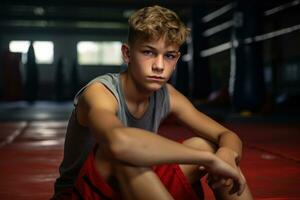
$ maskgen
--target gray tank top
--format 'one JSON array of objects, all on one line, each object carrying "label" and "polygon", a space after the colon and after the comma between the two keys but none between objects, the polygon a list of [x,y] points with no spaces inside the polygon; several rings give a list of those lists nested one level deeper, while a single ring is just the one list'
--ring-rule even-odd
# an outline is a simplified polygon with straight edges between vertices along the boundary
[{"label": "gray tank top", "polygon": [[[169,114],[170,109],[169,96],[165,85],[151,96],[148,108],[142,117],[138,119],[131,115],[127,107],[123,93],[120,78],[120,74],[105,74],[107,75],[100,76],[94,79],[80,90],[75,97],[74,102],[75,109],[76,108],[79,96],[86,87],[92,83],[99,82],[105,85],[115,97],[118,103],[118,110],[117,115],[126,127],[134,127],[144,129],[156,133],[162,120]],[[59,169],[60,176],[55,183],[55,195],[59,194],[64,188],[72,187],[81,167],[95,144],[95,140],[89,131],[89,129],[80,125],[76,118],[75,110],[74,108],[69,121],[65,140],[64,153],[64,157]]]}]

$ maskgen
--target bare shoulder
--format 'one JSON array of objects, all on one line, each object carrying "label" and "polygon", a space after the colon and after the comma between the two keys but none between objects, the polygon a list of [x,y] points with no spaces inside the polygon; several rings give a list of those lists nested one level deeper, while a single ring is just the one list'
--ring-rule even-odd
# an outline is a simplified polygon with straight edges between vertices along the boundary
[{"label": "bare shoulder", "polygon": [[166,86],[169,93],[171,95],[175,92],[177,91],[171,84],[167,83]]},{"label": "bare shoulder", "polygon": [[116,99],[109,89],[101,83],[99,82],[95,82],[86,87],[82,93],[79,97],[78,102],[78,104],[76,108],[76,115],[78,120],[80,124],[85,125],[87,124],[87,115],[89,111],[95,109],[100,110],[104,110],[109,112],[116,113],[118,108],[118,104]]},{"label": "bare shoulder", "polygon": [[179,96],[184,96],[175,88],[173,88],[175,87],[170,84],[168,82],[166,85],[169,95],[170,99],[170,101],[172,101],[177,100],[175,99],[181,97]]},{"label": "bare shoulder", "polygon": [[228,130],[203,113],[196,109],[189,99],[187,98],[172,86],[168,84],[167,86],[169,93],[170,97],[171,111],[174,116],[181,122],[188,127],[195,131],[195,133],[202,137],[210,139],[210,141],[217,142],[220,135],[221,134]]},{"label": "bare shoulder", "polygon": [[171,112],[176,115],[176,113],[180,113],[183,111],[187,111],[187,109],[192,109],[194,108],[190,101],[189,101],[187,97],[186,97],[177,90],[171,84],[167,84],[167,88],[169,95],[170,100]]}]

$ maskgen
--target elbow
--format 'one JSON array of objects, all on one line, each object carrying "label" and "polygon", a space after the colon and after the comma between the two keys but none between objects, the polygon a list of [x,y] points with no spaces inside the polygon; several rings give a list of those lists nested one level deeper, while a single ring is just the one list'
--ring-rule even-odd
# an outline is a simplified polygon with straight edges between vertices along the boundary
[{"label": "elbow", "polygon": [[116,128],[112,130],[110,134],[111,136],[109,143],[109,150],[113,159],[115,160],[124,161],[124,159],[128,153],[129,152],[130,142],[130,137],[128,137],[128,134],[121,129],[123,128]]},{"label": "elbow", "polygon": [[232,132],[230,133],[234,136],[232,137],[235,137],[239,144],[242,149],[243,145],[241,138],[240,140],[240,138],[236,133]]},{"label": "elbow", "polygon": [[219,143],[223,138],[227,141],[228,138],[231,142],[232,141],[241,148],[243,147],[243,146],[242,142],[239,136],[235,133],[231,131],[226,131],[222,133],[221,133],[218,139]]}]

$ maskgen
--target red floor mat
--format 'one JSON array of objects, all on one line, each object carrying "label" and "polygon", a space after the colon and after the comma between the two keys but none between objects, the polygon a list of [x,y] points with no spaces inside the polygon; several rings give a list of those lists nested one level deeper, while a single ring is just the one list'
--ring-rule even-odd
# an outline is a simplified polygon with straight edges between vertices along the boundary
[{"label": "red floor mat", "polygon": [[[58,166],[62,158],[63,144],[66,126],[66,122],[37,122],[31,123],[21,122],[19,123],[0,123],[0,160],[0,174],[1,178],[0,185],[0,199],[18,200],[16,199],[29,200],[49,199],[53,191],[53,184],[58,172]],[[256,200],[293,200],[300,199],[300,174],[299,149],[297,145],[300,134],[300,125],[295,124],[291,125],[269,124],[265,125],[251,124],[231,124],[229,123],[225,125],[238,133],[243,139],[245,148],[242,163],[242,167]],[[162,134],[175,139],[182,139],[192,136],[191,132],[176,125],[165,125],[159,130]],[[205,185],[205,191],[208,199],[212,199],[212,195],[209,189]]]},{"label": "red floor mat", "polygon": [[[0,156],[1,160],[0,167],[1,178],[0,185],[0,199],[15,200],[19,199],[30,200],[36,200],[49,199],[53,191],[53,183],[58,174],[57,168],[62,158],[63,144],[66,126],[66,122],[49,122],[45,123],[32,123],[22,126],[20,131],[20,125],[11,126],[11,124],[0,124],[0,134],[9,132],[13,133],[18,130],[21,132],[14,140],[13,142],[4,146],[0,150]],[[1,141],[5,141],[4,137]]]},{"label": "red floor mat", "polygon": [[299,146],[300,136],[300,124],[272,124],[266,123],[268,124],[258,124],[254,125],[248,124],[224,124],[229,128],[237,132],[243,140],[248,146],[254,147],[258,149],[264,150],[280,156],[284,157],[288,159],[293,159],[300,162],[300,150]]},{"label": "red floor mat", "polygon": [[[240,124],[226,123],[225,126],[234,131],[242,138],[244,145],[244,153],[241,165],[244,173],[247,178],[248,183],[256,199],[266,199],[270,200],[289,199],[291,200],[300,199],[300,193],[299,189],[300,181],[300,149],[298,145],[300,140],[300,125],[296,124]],[[182,139],[193,136],[193,135],[190,131],[175,125],[164,125],[160,130],[162,134],[170,138],[178,139]],[[212,193],[205,185],[205,190],[208,196],[208,199],[212,199]]]}]

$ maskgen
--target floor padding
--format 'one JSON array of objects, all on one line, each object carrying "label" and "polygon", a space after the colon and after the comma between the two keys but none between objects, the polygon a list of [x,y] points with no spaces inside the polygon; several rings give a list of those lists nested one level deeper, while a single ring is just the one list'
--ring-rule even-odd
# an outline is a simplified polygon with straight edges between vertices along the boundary
[{"label": "floor padding", "polygon": [[[58,166],[62,158],[63,145],[66,126],[66,121],[25,122],[0,122],[0,199],[9,200],[36,200],[49,199],[53,191],[53,184],[58,173]],[[296,124],[246,124],[226,123],[224,125],[238,133],[244,142],[244,153],[242,163],[242,167],[256,200],[293,200],[300,199],[300,149],[298,146],[300,139],[300,125]],[[164,124],[160,129],[160,133],[168,137],[175,139],[183,139],[192,136],[191,132],[177,125]],[[211,191],[205,185],[205,191],[208,199],[212,199]]]}]

